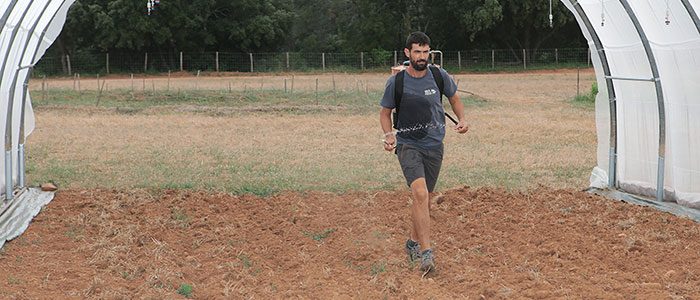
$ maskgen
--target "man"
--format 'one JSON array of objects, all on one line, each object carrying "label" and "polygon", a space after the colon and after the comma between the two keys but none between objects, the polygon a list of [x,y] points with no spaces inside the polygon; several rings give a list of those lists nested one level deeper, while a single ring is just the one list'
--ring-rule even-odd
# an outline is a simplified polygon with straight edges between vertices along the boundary
[{"label": "man", "polygon": [[[434,268],[434,257],[430,242],[430,195],[433,191],[439,174],[444,150],[443,141],[445,134],[445,117],[442,105],[441,92],[447,97],[459,121],[454,130],[462,135],[468,131],[468,126],[464,120],[463,105],[456,93],[457,87],[447,72],[441,69],[430,70],[427,60],[430,52],[430,38],[422,32],[414,32],[408,36],[404,53],[409,58],[410,64],[403,75],[397,74],[389,78],[384,95],[381,101],[380,121],[382,129],[385,134],[384,149],[388,151],[395,150],[403,172],[412,194],[411,218],[412,222],[411,235],[407,241],[404,249],[412,261],[421,258],[420,270],[427,272]],[[403,77],[403,87],[400,99],[395,91],[396,77]],[[433,72],[439,70],[445,88],[440,91]],[[391,116],[393,108],[396,108],[396,123],[397,133],[393,133]]]}]

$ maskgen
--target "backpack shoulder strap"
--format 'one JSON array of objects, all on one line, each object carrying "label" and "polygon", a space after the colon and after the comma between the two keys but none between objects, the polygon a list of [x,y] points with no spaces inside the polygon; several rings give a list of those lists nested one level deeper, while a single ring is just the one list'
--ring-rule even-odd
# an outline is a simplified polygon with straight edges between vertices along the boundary
[{"label": "backpack shoulder strap", "polygon": [[444,88],[444,81],[442,75],[438,67],[431,65],[429,67],[440,92],[440,98],[442,101],[442,97]]},{"label": "backpack shoulder strap", "polygon": [[396,112],[398,112],[400,107],[400,103],[402,98],[403,92],[403,86],[405,69],[396,74],[394,88],[395,88],[394,93],[395,106]]}]

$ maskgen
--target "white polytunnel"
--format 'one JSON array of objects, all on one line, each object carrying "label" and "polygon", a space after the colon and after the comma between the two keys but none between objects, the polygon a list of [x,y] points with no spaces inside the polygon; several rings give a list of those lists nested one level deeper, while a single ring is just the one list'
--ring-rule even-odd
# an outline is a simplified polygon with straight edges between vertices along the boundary
[{"label": "white polytunnel", "polygon": [[698,17],[699,0],[561,0],[575,16],[590,47],[599,90],[595,105],[598,141],[597,164],[591,175],[591,186],[602,189],[609,188],[632,194],[656,198],[656,202],[673,201],[690,208],[700,208],[700,83],[700,21]]},{"label": "white polytunnel", "polygon": [[0,159],[0,167],[3,171],[0,175],[0,193],[4,194],[0,202],[0,247],[7,241],[17,236],[26,229],[31,219],[38,213],[41,208],[53,198],[53,194],[26,188],[24,174],[24,140],[33,130],[35,125],[28,87],[29,80],[33,66],[38,62],[50,45],[54,42],[64,25],[67,12],[74,0],[5,0],[0,3],[0,85],[0,115],[6,119],[0,125],[4,137],[3,141],[4,159]]}]

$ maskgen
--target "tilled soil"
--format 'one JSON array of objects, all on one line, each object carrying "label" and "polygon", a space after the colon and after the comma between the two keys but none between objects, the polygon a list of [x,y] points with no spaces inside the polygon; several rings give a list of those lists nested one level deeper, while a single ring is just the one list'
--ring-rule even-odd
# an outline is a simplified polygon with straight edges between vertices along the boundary
[{"label": "tilled soil", "polygon": [[55,199],[33,220],[26,232],[0,249],[0,299],[176,299],[180,298],[203,299],[588,299],[700,299],[700,225],[688,219],[572,190],[556,190],[542,186],[529,192],[509,193],[499,189],[466,187],[445,192],[444,202],[432,204],[431,217],[437,270],[425,276],[407,260],[402,248],[409,231],[409,191],[347,192],[342,194],[288,192],[268,198],[182,190],[165,191],[69,190],[58,192]]}]

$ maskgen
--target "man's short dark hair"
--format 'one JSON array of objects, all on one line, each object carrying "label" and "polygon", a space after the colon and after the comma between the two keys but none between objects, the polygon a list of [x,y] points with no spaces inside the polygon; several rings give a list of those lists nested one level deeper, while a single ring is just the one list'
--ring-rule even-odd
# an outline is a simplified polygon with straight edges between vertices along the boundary
[{"label": "man's short dark hair", "polygon": [[420,46],[428,45],[430,47],[431,43],[430,39],[425,33],[417,31],[418,32],[414,32],[409,35],[406,41],[406,48],[410,50],[412,49],[412,45],[414,44],[418,44]]}]

